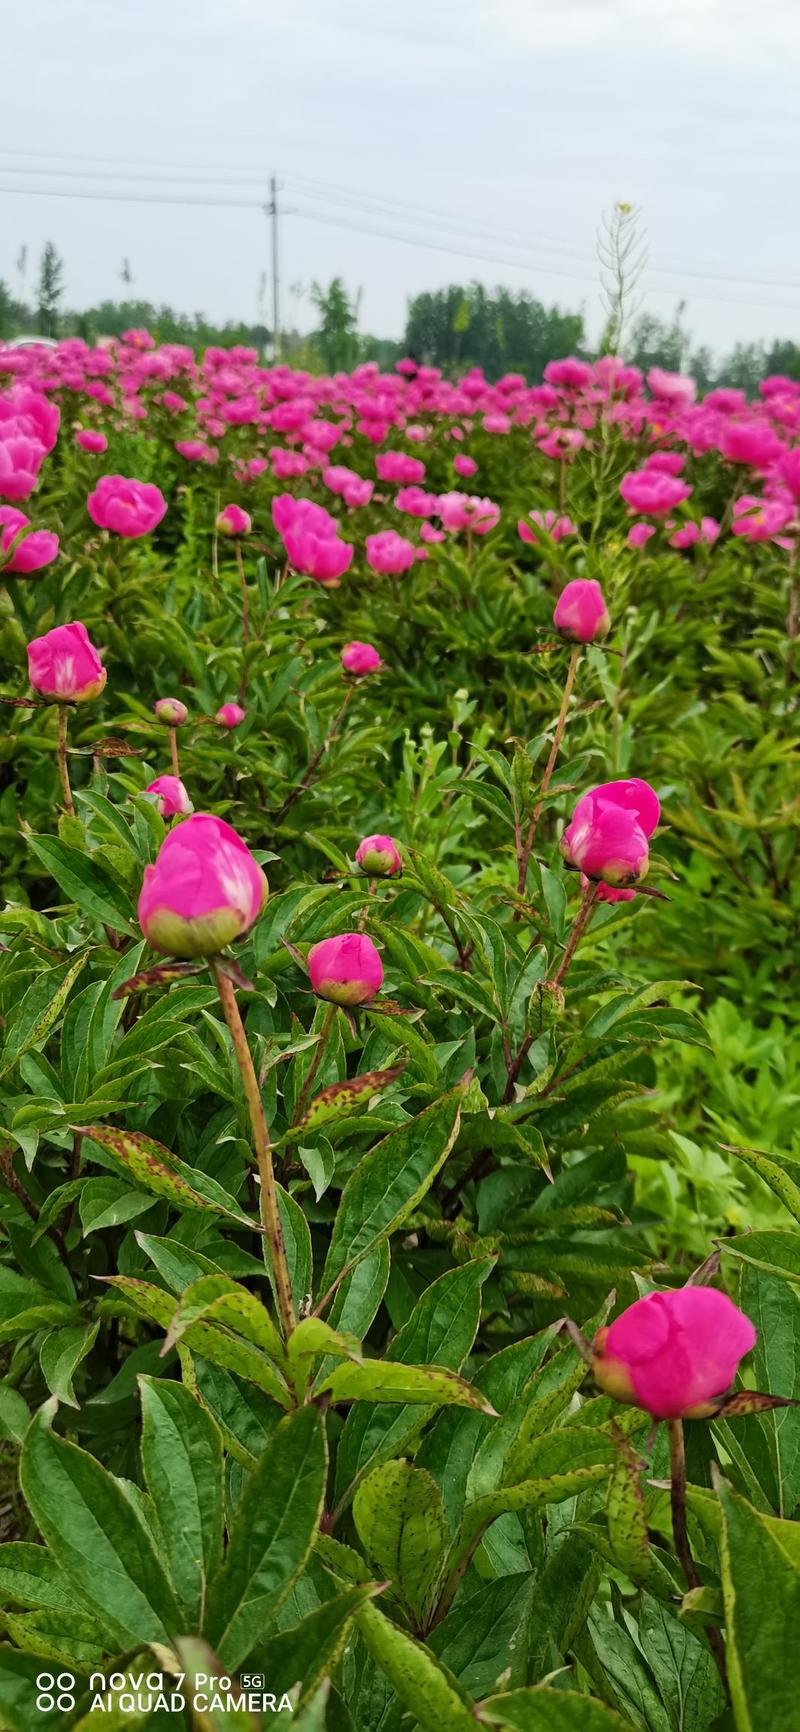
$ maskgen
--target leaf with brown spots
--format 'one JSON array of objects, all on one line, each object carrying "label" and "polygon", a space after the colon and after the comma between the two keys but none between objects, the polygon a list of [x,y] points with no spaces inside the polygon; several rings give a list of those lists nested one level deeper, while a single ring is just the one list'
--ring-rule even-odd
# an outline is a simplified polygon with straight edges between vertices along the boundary
[{"label": "leaf with brown spots", "polygon": [[257,1232],[259,1227],[240,1210],[234,1198],[206,1174],[188,1166],[162,1145],[144,1134],[104,1125],[70,1126],[73,1132],[92,1140],[140,1185],[156,1195],[165,1197],[179,1208],[206,1209],[231,1218]]},{"label": "leaf with brown spots", "polygon": [[317,1127],[331,1119],[346,1116],[365,1103],[374,1095],[383,1092],[397,1079],[405,1068],[404,1063],[388,1068],[362,1073],[353,1078],[331,1084],[314,1097],[305,1116],[293,1130],[293,1134]]},{"label": "leaf with brown spots", "polygon": [[175,961],[158,965],[134,975],[117,987],[111,994],[112,999],[118,1000],[153,987],[168,984],[176,980],[201,973],[205,967],[206,963],[199,963]]}]

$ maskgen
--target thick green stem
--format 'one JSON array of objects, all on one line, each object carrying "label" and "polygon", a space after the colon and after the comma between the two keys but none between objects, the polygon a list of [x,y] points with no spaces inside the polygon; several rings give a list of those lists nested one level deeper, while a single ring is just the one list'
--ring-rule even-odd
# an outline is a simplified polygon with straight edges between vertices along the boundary
[{"label": "thick green stem", "polygon": [[[689,1544],[686,1514],[686,1469],[683,1421],[680,1417],[667,1420],[670,1454],[671,1508],[675,1550],[690,1589],[699,1588],[701,1584]],[[727,1688],[727,1673],[724,1641],[720,1631],[714,1626],[707,1626],[705,1633],[723,1683]]]},{"label": "thick green stem", "polygon": [[57,754],[57,761],[65,811],[71,817],[75,817],[75,811],[70,784],[67,759],[68,731],[69,710],[67,704],[58,704]]},{"label": "thick green stem", "polygon": [[518,895],[524,896],[526,887],[528,866],[539,821],[548,789],[557,760],[566,723],[569,704],[573,689],[582,646],[576,643],[571,652],[559,712],[549,755],[541,781],[538,798],[524,842],[518,849]]},{"label": "thick green stem", "polygon": [[237,539],[234,545],[242,599],[242,675],[239,690],[239,701],[243,706],[247,693],[247,662],[250,637],[250,617],[248,589],[243,557],[240,544]]},{"label": "thick green stem", "polygon": [[259,1086],[232,982],[217,960],[212,960],[211,964],[226,1022],[230,1033],[247,1103],[260,1180],[260,1211],[269,1250],[277,1300],[284,1338],[288,1339],[296,1324],[291,1284],[278,1202],[269,1137]]}]

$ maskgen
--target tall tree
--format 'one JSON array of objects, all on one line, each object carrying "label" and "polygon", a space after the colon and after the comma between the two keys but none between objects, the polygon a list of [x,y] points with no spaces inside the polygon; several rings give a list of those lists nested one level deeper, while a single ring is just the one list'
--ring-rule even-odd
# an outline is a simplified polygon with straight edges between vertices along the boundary
[{"label": "tall tree", "polygon": [[353,366],[358,358],[357,306],[352,303],[341,278],[336,276],[325,290],[315,282],[311,290],[311,300],[319,315],[320,323],[313,337],[319,349],[324,367],[329,372],[344,371]]},{"label": "tall tree", "polygon": [[45,245],[42,253],[37,291],[37,317],[38,329],[42,335],[53,337],[57,336],[59,307],[63,294],[63,281],[64,265],[53,243],[49,240]]}]

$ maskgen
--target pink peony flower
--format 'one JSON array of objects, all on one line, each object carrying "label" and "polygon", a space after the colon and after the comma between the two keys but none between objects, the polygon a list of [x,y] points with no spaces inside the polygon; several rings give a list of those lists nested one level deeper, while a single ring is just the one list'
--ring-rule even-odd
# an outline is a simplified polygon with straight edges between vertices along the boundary
[{"label": "pink peony flower", "polygon": [[349,569],[354,553],[354,547],[335,536],[317,534],[302,523],[299,527],[287,530],[283,537],[287,557],[295,571],[329,587],[338,587],[342,576]]},{"label": "pink peony flower", "polygon": [[656,469],[647,468],[640,471],[632,471],[626,474],[621,481],[619,491],[626,503],[635,511],[651,515],[660,515],[664,514],[689,497],[693,491],[692,487],[677,478]]},{"label": "pink peony flower", "polygon": [[215,714],[215,720],[222,726],[229,730],[233,730],[241,724],[245,717],[245,711],[238,703],[230,701],[222,705]]},{"label": "pink peony flower", "polygon": [[641,549],[656,532],[655,526],[641,522],[632,525],[628,532],[627,538],[627,546],[636,549]]},{"label": "pink peony flower", "polygon": [[412,543],[392,530],[386,530],[366,537],[366,551],[367,563],[374,572],[386,575],[397,575],[409,569],[416,557],[416,550]]},{"label": "pink peony flower", "polygon": [[571,461],[586,442],[585,435],[580,429],[556,427],[546,433],[542,437],[537,439],[538,448],[542,454],[554,461]]},{"label": "pink peony flower", "polygon": [[380,669],[382,665],[381,658],[374,646],[354,640],[345,645],[341,652],[341,662],[345,671],[356,677],[363,677]]},{"label": "pink peony flower", "polygon": [[215,521],[216,530],[221,534],[228,537],[241,537],[249,534],[252,527],[252,521],[249,514],[236,504],[228,504],[218,514]]},{"label": "pink peony flower", "polygon": [[0,498],[15,500],[27,498],[35,487],[41,465],[46,454],[45,449],[39,440],[13,431],[7,431],[10,424],[0,425]]},{"label": "pink peony flower", "polygon": [[182,958],[216,955],[227,943],[249,931],[267,901],[268,887],[264,873],[234,829],[218,817],[197,813],[172,830],[160,848],[155,864],[146,867],[137,912],[143,934],[153,949]]},{"label": "pink peony flower", "polygon": [[595,1338],[594,1377],[602,1389],[616,1400],[641,1407],[655,1418],[708,1417],[714,1410],[714,1401],[730,1388],[741,1358],[754,1347],[757,1332],[750,1321],[724,1293],[705,1286],[689,1286],[674,1291],[650,1293],[629,1306],[608,1328],[599,1329]]},{"label": "pink peony flower", "polygon": [[783,455],[786,448],[773,429],[763,422],[752,419],[744,421],[727,421],[723,426],[719,440],[719,449],[728,462],[743,464],[759,470],[765,470]]},{"label": "pink peony flower", "polygon": [[95,429],[88,429],[78,428],[75,433],[75,443],[85,452],[97,455],[104,453],[108,446],[108,439],[103,433]]},{"label": "pink peony flower", "polygon": [[648,840],[656,828],[660,817],[660,804],[654,790],[638,777],[597,786],[579,800],[561,840],[561,851],[568,864],[581,870],[589,880],[604,882],[614,888],[628,888],[641,882],[647,874],[649,862]]},{"label": "pink peony flower", "polygon": [[88,701],[100,695],[106,683],[107,673],[83,623],[73,622],[52,629],[42,636],[31,641],[27,647],[29,680],[33,688],[43,696],[54,701],[78,703]]},{"label": "pink peony flower", "polygon": [[645,469],[659,471],[672,475],[679,475],[684,468],[686,459],[682,454],[672,451],[657,451],[649,455],[645,464]]},{"label": "pink peony flower", "polygon": [[[556,544],[567,536],[577,533],[576,527],[567,514],[558,515],[554,510],[537,511],[532,509],[527,516],[537,529],[543,530]],[[535,545],[541,540],[532,530],[529,523],[521,519],[517,525],[518,533],[521,539],[527,543]]]},{"label": "pink peony flower", "polygon": [[437,511],[437,496],[424,490],[417,486],[409,486],[399,490],[395,497],[395,505],[397,509],[409,515],[425,518]]},{"label": "pink peony flower", "polygon": [[781,457],[777,465],[778,473],[782,481],[794,500],[800,502],[800,446],[796,446]]},{"label": "pink peony flower", "polygon": [[647,384],[654,397],[677,408],[693,404],[696,394],[696,383],[691,377],[664,370],[658,367],[652,367],[647,376]]},{"label": "pink peony flower", "polygon": [[370,1001],[379,990],[383,979],[383,970],[379,954],[370,938],[360,933],[347,933],[321,941],[310,948],[307,960],[311,985],[316,995],[339,1005],[356,1006]]},{"label": "pink peony flower", "polygon": [[169,817],[189,814],[194,810],[187,791],[181,779],[173,775],[166,774],[157,778],[147,786],[146,792],[156,796],[157,809],[162,817]]},{"label": "pink peony flower", "polygon": [[351,509],[368,505],[373,494],[374,484],[343,465],[325,467],[322,472],[323,483],[333,492],[342,497],[346,506]]},{"label": "pink peony flower", "polygon": [[477,472],[478,465],[476,461],[466,453],[458,453],[453,460],[453,467],[456,474],[465,478],[469,478]]},{"label": "pink peony flower", "polygon": [[162,521],[167,509],[166,500],[155,485],[119,476],[102,476],[87,501],[87,509],[92,520],[99,528],[109,530],[127,539],[139,538],[150,533]]},{"label": "pink peony flower", "polygon": [[425,464],[418,458],[413,457],[401,452],[389,451],[377,455],[375,461],[376,472],[382,481],[399,484],[422,483],[425,475]]},{"label": "pink peony flower", "polygon": [[572,389],[580,389],[589,383],[592,370],[589,364],[574,357],[567,357],[546,363],[543,378],[553,387]]},{"label": "pink peony flower", "polygon": [[595,642],[605,637],[610,629],[611,621],[599,583],[594,580],[576,579],[567,584],[558,599],[553,616],[553,623],[561,635],[571,641],[584,643]]},{"label": "pink peony flower", "polygon": [[[27,575],[44,568],[57,557],[59,549],[58,536],[53,532],[42,530],[27,533],[4,563],[0,562],[0,567],[5,574]],[[6,555],[20,531],[28,527],[29,519],[22,512],[11,506],[0,506],[0,555]]]},{"label": "pink peony flower", "polygon": [[356,862],[367,875],[379,877],[392,877],[402,873],[402,861],[399,849],[393,838],[387,835],[376,834],[364,838],[359,844],[355,856]]},{"label": "pink peony flower", "polygon": [[154,712],[158,720],[168,726],[175,727],[181,725],[186,721],[188,714],[187,706],[181,701],[175,698],[164,697],[157,700],[154,706]]},{"label": "pink peony flower", "polygon": [[473,533],[483,535],[495,528],[500,518],[500,506],[490,500],[457,492],[450,492],[438,497],[436,508],[444,529],[451,531],[469,530]]},{"label": "pink peony flower", "polygon": [[273,524],[279,535],[285,540],[287,532],[303,528],[311,531],[319,537],[335,537],[338,532],[338,523],[325,508],[305,498],[296,499],[292,494],[281,494],[273,499],[271,508]]}]

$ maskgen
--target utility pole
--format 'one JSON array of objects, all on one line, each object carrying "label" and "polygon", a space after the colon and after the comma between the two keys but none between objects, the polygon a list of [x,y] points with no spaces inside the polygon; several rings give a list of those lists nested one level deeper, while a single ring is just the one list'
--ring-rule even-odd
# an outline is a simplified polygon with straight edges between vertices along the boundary
[{"label": "utility pole", "polygon": [[276,177],[272,175],[270,182],[270,203],[266,210],[271,219],[273,310],[273,359],[276,363],[280,359],[281,345],[279,297],[279,253],[277,183]]}]

